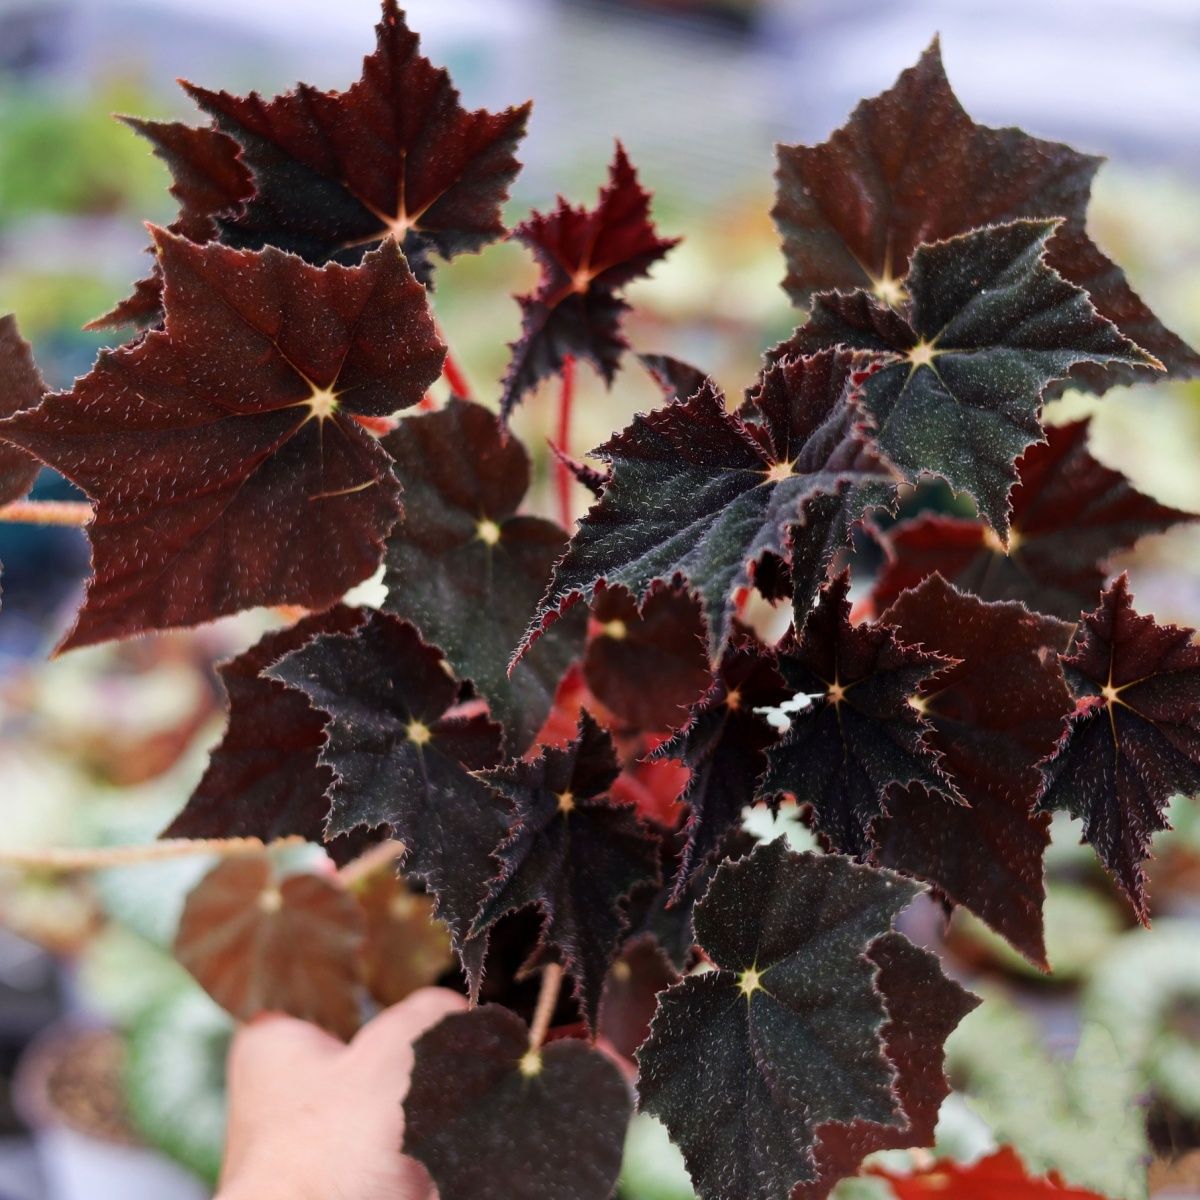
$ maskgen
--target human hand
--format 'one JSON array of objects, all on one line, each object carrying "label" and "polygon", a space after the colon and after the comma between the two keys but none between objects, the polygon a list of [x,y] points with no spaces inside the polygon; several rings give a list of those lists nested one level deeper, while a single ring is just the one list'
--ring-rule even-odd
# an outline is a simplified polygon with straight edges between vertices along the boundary
[{"label": "human hand", "polygon": [[466,1008],[464,997],[443,989],[426,988],[376,1016],[346,1045],[307,1022],[272,1013],[243,1026],[235,1037],[229,1056],[229,1116],[226,1153],[217,1200],[400,1200],[431,1200],[435,1193],[424,1167],[400,1153],[403,1133],[403,1104],[413,1064],[412,1042],[448,1014]]}]

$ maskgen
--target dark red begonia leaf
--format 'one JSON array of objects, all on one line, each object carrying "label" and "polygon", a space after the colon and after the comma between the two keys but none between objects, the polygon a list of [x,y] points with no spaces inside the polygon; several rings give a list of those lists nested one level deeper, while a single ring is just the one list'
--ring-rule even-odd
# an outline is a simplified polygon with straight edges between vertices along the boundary
[{"label": "dark red begonia leaf", "polygon": [[919,890],[890,872],[855,865],[841,856],[796,855],[779,838],[738,861],[722,864],[695,912],[697,938],[717,970],[688,976],[661,994],[649,1037],[638,1052],[640,1106],[662,1120],[683,1155],[701,1200],[780,1200],[798,1183],[817,1178],[813,1151],[827,1122],[868,1121],[901,1129],[906,1123],[893,1088],[898,1073],[884,1050],[886,1011],[867,952]]},{"label": "dark red begonia leaf", "polygon": [[636,886],[658,878],[658,845],[638,818],[634,805],[613,802],[608,793],[620,770],[611,738],[586,711],[581,714],[576,739],[564,748],[544,747],[534,759],[514,762],[479,774],[510,806],[511,821],[508,835],[494,852],[499,868],[473,926],[473,934],[482,935],[505,914],[536,905],[542,919],[542,946],[559,957],[565,971],[573,978],[585,1021],[594,1029],[605,978],[628,923],[625,902]]},{"label": "dark red begonia leaf", "polygon": [[[894,472],[876,451],[853,398],[869,361],[848,352],[828,351],[808,358],[777,363],[766,372],[752,425],[727,412],[723,398],[710,382],[693,396],[640,416],[595,452],[612,464],[612,476],[601,499],[580,522],[521,647],[522,654],[563,612],[604,585],[620,585],[641,602],[656,585],[684,580],[701,601],[711,662],[719,661],[733,620],[735,592],[751,584],[753,565],[768,554],[787,555],[789,529],[794,543],[803,541],[809,506],[817,497],[831,497],[837,510],[844,510],[846,529],[870,506],[888,503],[895,491]],[[814,594],[821,580],[807,583]],[[822,580],[828,561],[819,563]]]},{"label": "dark red begonia leaf", "polygon": [[1049,838],[1048,817],[1034,810],[1041,779],[1037,764],[1053,750],[1072,706],[1070,693],[1053,651],[1066,648],[1072,626],[1053,618],[1034,614],[1016,602],[986,602],[957,590],[935,574],[904,594],[880,617],[906,643],[959,661],[918,690],[912,700],[932,726],[930,741],[965,805],[948,800],[919,786],[893,791],[888,797],[888,814],[875,823],[876,862],[934,884],[947,899],[971,910],[1037,965],[1046,965],[1041,912],[1044,899],[1043,856]]},{"label": "dark red begonia leaf", "polygon": [[38,408],[0,423],[0,435],[24,446],[83,488],[96,505],[90,526],[94,572],[78,622],[61,645],[63,649],[149,630],[192,624],[265,603],[324,608],[374,571],[401,506],[389,456],[354,417],[383,416],[418,402],[439,372],[444,354],[424,294],[391,242],[355,267],[313,267],[272,249],[259,254],[194,243],[156,230],[165,282],[166,326],[101,357],[70,393],[48,396]]},{"label": "dark red begonia leaf", "polygon": [[[1089,293],[1100,314],[1182,378],[1200,372],[1200,356],[1167,330],[1131,289],[1122,272],[1097,249],[1086,233],[1086,213],[1092,181],[1102,160],[1060,144],[1037,139],[1016,128],[995,129],[973,123],[950,88],[936,39],[914,68],[904,71],[892,89],[859,105],[844,127],[818,146],[780,146],[774,218],[782,236],[788,271],[784,285],[796,306],[804,306],[819,290],[867,288],[887,304],[905,299],[910,258],[919,245],[1020,218],[1066,218],[1047,250],[1049,266]],[[1071,372],[1072,383],[1097,390],[1150,375],[1143,365],[1126,361],[1103,364],[1078,364]]]},{"label": "dark red begonia leaf", "polygon": [[598,1034],[623,1056],[630,1058],[645,1039],[656,1008],[656,994],[679,980],[679,974],[667,954],[652,936],[646,934],[630,939],[613,965],[606,982],[601,1003]]},{"label": "dark red begonia leaf", "polygon": [[571,206],[561,195],[556,208],[548,214],[535,212],[513,232],[534,254],[542,272],[535,292],[517,297],[522,311],[522,336],[511,345],[512,357],[503,382],[501,411],[505,421],[522,397],[542,380],[561,371],[566,356],[589,360],[610,386],[627,343],[620,322],[629,305],[617,294],[632,281],[645,275],[679,240],[659,238],[650,217],[650,193],[642,188],[622,146],[618,142],[607,185],[600,190],[596,209]]},{"label": "dark red begonia leaf", "polygon": [[530,103],[498,113],[465,110],[447,72],[419,54],[419,37],[409,29],[395,0],[384,0],[375,51],[364,59],[362,77],[345,91],[323,91],[306,84],[266,101],[256,93],[241,97],[185,84],[191,96],[224,133],[236,140],[254,181],[254,195],[235,216],[220,218],[222,242],[254,250],[271,244],[313,262],[354,262],[385,239],[396,241],[423,279],[428,275],[431,251],[445,258],[478,250],[506,234],[500,211],[520,166],[513,153],[524,134]]},{"label": "dark red begonia leaf", "polygon": [[703,695],[712,681],[704,639],[704,625],[696,599],[680,589],[665,588],[650,592],[639,611],[636,602],[622,588],[609,588],[597,596],[592,609],[599,627],[590,640],[584,660],[584,675],[590,689],[605,707],[636,730],[659,731],[677,727],[685,718],[686,710]]},{"label": "dark red begonia leaf", "polygon": [[727,647],[709,690],[693,708],[686,724],[652,753],[655,759],[677,759],[689,768],[690,775],[678,798],[689,807],[685,844],[674,883],[673,897],[680,898],[690,878],[731,829],[740,823],[742,811],[755,802],[755,782],[767,767],[766,749],[780,736],[759,710],[777,706],[792,695],[780,673],[775,652],[747,631],[739,628]]},{"label": "dark red begonia leaf", "polygon": [[850,624],[849,573],[845,571],[824,589],[799,638],[792,634],[778,650],[778,667],[790,696],[808,696],[809,707],[792,713],[790,730],[766,750],[767,768],[756,788],[759,797],[790,793],[799,803],[812,807],[810,821],[835,850],[865,859],[871,850],[871,825],[885,810],[890,791],[916,783],[953,801],[960,800],[940,766],[940,755],[930,744],[931,725],[909,701],[938,672],[955,661],[902,643],[892,628],[881,624]]},{"label": "dark red begonia leaf", "polygon": [[668,400],[685,400],[694,394],[710,380],[707,374],[694,366],[668,355],[640,354],[639,360],[663,392],[664,398]]},{"label": "dark red begonia leaf", "polygon": [[1197,519],[1197,515],[1165,506],[1135,489],[1124,475],[1099,463],[1088,451],[1088,419],[1046,429],[1047,441],[1029,447],[1017,464],[1018,482],[1012,493],[1012,521],[1006,543],[979,521],[936,515],[921,516],[890,529],[883,540],[890,557],[871,593],[877,610],[885,608],[904,590],[935,571],[957,586],[989,600],[1021,600],[1034,609],[1071,621],[1092,604],[1104,582],[1107,562],[1118,552],[1131,548],[1142,537]]},{"label": "dark red begonia leaf", "polygon": [[480,405],[454,398],[440,411],[408,417],[382,441],[404,486],[404,512],[389,538],[385,554],[387,598],[383,607],[414,623],[428,641],[439,646],[458,676],[470,679],[506,732],[508,750],[516,755],[527,749],[549,713],[557,685],[569,665],[582,654],[586,621],[583,612],[553,631],[508,674],[505,667],[544,591],[554,563],[566,546],[566,534],[554,522],[516,512],[527,491],[530,475],[529,457],[517,439],[503,436],[496,416]]},{"label": "dark red begonia leaf", "polygon": [[1086,293],[1065,280],[1045,263],[1045,247],[1058,222],[1024,220],[982,229],[915,249],[906,282],[912,303],[901,313],[864,292],[820,294],[814,299],[811,319],[771,353],[775,356],[809,353],[834,345],[879,353],[883,364],[863,385],[861,406],[871,419],[880,449],[913,481],[926,472],[973,496],[981,513],[1002,535],[1008,529],[1008,494],[1016,478],[1015,459],[1042,436],[1040,413],[1045,389],[1080,363],[1160,366],[1097,312]]},{"label": "dark red begonia leaf", "polygon": [[360,950],[363,933],[362,915],[356,902],[335,880],[308,873],[277,879],[269,856],[261,853],[223,860],[211,870],[187,896],[174,945],[175,955],[219,1005],[245,1022],[265,1012],[279,1011],[317,1024],[346,1039],[359,1027]]},{"label": "dark red begonia leaf", "polygon": [[1084,616],[1069,655],[1061,660],[1078,698],[1070,723],[1046,769],[1047,783],[1040,807],[1065,810],[1083,821],[1083,840],[1090,844],[1126,894],[1140,920],[1148,921],[1144,866],[1152,834],[1169,827],[1164,811],[1172,795],[1200,793],[1200,649],[1193,629],[1160,623],[1136,612],[1124,573],[1104,592],[1096,610]]},{"label": "dark red begonia leaf", "polygon": [[881,1166],[871,1168],[870,1173],[876,1177],[886,1179],[897,1200],[929,1200],[930,1196],[941,1195],[950,1200],[1105,1200],[1100,1194],[1067,1185],[1054,1171],[1043,1178],[1031,1175],[1012,1147],[1004,1146],[994,1153],[967,1165],[943,1158],[910,1172],[898,1173]]},{"label": "dark red begonia leaf", "polygon": [[[258,837],[264,841],[295,835],[324,845],[334,773],[318,759],[325,740],[326,716],[312,707],[305,695],[264,674],[269,667],[322,634],[353,632],[365,619],[364,611],[342,605],[305,617],[292,626],[267,633],[253,647],[217,668],[227,695],[228,719],[224,738],[212,752],[207,769],[185,806],[161,836],[174,838]],[[360,835],[347,833],[326,846],[336,861],[355,857]]]},{"label": "dark red begonia leaf", "polygon": [[613,1061],[578,1039],[562,1039],[531,1051],[528,1030],[516,1015],[498,1005],[487,1005],[470,1012],[450,1015],[414,1043],[415,1062],[405,1104],[403,1152],[424,1164],[444,1200],[513,1200],[514,1196],[549,1200],[609,1200],[619,1175],[625,1133],[633,1108],[630,1090]]},{"label": "dark red begonia leaf", "polygon": [[[0,418],[5,418],[35,406],[42,398],[46,390],[44,382],[33,358],[31,348],[20,335],[14,315],[0,316]],[[38,461],[18,446],[0,440],[0,506],[25,498],[32,487],[40,468]]]},{"label": "dark red begonia leaf", "polygon": [[789,1200],[824,1200],[840,1180],[855,1173],[865,1157],[881,1150],[932,1146],[940,1108],[951,1089],[944,1072],[944,1043],[960,1021],[980,1003],[978,998],[944,975],[937,956],[893,932],[878,939],[867,951],[867,957],[880,968],[875,983],[884,1000],[889,1019],[882,1032],[885,1051],[896,1072],[895,1090],[907,1123],[902,1127],[857,1119],[844,1123],[830,1123],[820,1127],[814,1153],[817,1178],[794,1189]]},{"label": "dark red begonia leaf", "polygon": [[[150,142],[156,155],[168,166],[172,176],[171,194],[180,204],[180,214],[170,226],[171,231],[200,244],[218,236],[217,215],[234,213],[254,191],[250,173],[241,161],[239,144],[211,126],[192,127],[180,122],[164,122],[125,117],[120,119]],[[160,322],[162,315],[162,276],[157,262],[151,274],[136,283],[132,294],[106,314],[90,322],[85,328],[96,329],[127,325],[148,326]]]},{"label": "dark red begonia leaf", "polygon": [[472,772],[495,766],[500,759],[501,728],[482,715],[464,717],[453,712],[461,686],[445,667],[440,651],[424,643],[414,627],[389,614],[376,612],[352,634],[320,635],[269,668],[268,675],[304,693],[313,706],[329,716],[321,759],[334,775],[328,830],[335,835],[363,826],[388,826],[405,845],[404,872],[424,882],[437,899],[437,916],[448,924],[474,990],[478,985],[485,943],[469,937],[470,926],[495,869],[490,853],[504,835],[504,814],[489,790]]}]

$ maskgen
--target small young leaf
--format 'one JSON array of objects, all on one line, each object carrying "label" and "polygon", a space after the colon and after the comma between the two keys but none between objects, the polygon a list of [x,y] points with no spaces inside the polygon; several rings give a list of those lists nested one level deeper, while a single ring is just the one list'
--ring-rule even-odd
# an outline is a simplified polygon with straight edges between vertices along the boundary
[{"label": "small young leaf", "polygon": [[594,1029],[604,980],[628,923],[624,903],[636,886],[658,878],[658,845],[638,820],[634,806],[615,803],[607,794],[620,771],[610,736],[583,710],[576,739],[566,748],[544,747],[535,759],[520,761],[478,774],[512,806],[508,836],[494,851],[499,868],[473,926],[472,935],[482,935],[505,914],[536,904],[542,917],[542,945],[554,951],[573,980],[585,1020]]},{"label": "small young leaf", "polygon": [[601,1053],[578,1040],[560,1040],[531,1053],[526,1026],[513,1013],[495,1004],[450,1016],[417,1039],[411,1083],[404,1104],[404,1153],[425,1164],[443,1200],[511,1200],[519,1196],[542,1200],[609,1200],[619,1175],[624,1135],[633,1110],[629,1089],[615,1065]]},{"label": "small young leaf", "polygon": [[582,611],[553,630],[508,675],[504,669],[568,540],[558,525],[537,517],[515,515],[529,484],[530,464],[523,446],[514,438],[504,438],[496,417],[482,406],[454,398],[440,411],[405,418],[381,443],[395,460],[395,470],[404,487],[404,513],[388,540],[385,556],[387,597],[383,607],[416,625],[423,637],[440,648],[458,676],[470,679],[506,732],[508,751],[518,755],[527,749],[549,713],[559,680],[583,647],[585,617]]},{"label": "small young leaf", "polygon": [[[1089,294],[1101,314],[1180,377],[1200,372],[1200,357],[1163,326],[1086,234],[1086,213],[1092,180],[1102,160],[1011,128],[995,129],[973,123],[950,88],[936,39],[915,67],[904,71],[892,89],[859,105],[846,124],[821,145],[780,146],[777,200],[773,215],[782,238],[789,273],[783,284],[797,307],[804,307],[818,290],[867,288],[887,304],[903,302],[910,257],[920,244],[949,238],[982,226],[1024,218],[1066,218],[1049,247],[1049,265]],[[1075,367],[1072,383],[1097,390],[1151,375],[1142,365],[1126,362]]]},{"label": "small young leaf", "polygon": [[318,1024],[345,1039],[358,1028],[359,949],[362,937],[362,918],[357,904],[335,881],[312,874],[298,874],[277,881],[268,855],[258,854],[224,860],[205,876],[187,897],[174,947],[177,958],[218,1003],[241,1021],[275,1010]]},{"label": "small young leaf", "polygon": [[525,131],[530,103],[498,113],[464,110],[447,72],[420,56],[418,35],[409,30],[395,0],[384,0],[375,51],[364,59],[362,77],[345,92],[322,91],[306,84],[266,101],[255,92],[243,98],[186,84],[189,94],[241,148],[241,158],[254,176],[255,194],[238,214],[220,219],[222,242],[255,250],[270,245],[299,254],[310,262],[354,262],[385,239],[400,244],[414,269],[427,278],[431,251],[445,258],[478,250],[506,234],[500,211],[520,166],[513,154]]},{"label": "small young leaf", "polygon": [[1123,574],[1104,592],[1097,610],[1085,615],[1070,652],[1061,661],[1079,697],[1066,732],[1046,767],[1047,785],[1039,805],[1045,810],[1062,809],[1083,820],[1083,840],[1091,845],[1126,894],[1141,922],[1148,923],[1144,865],[1152,834],[1169,827],[1164,812],[1172,794],[1200,792],[1200,646],[1195,645],[1196,630],[1159,623],[1134,611],[1127,576]]},{"label": "small young leaf", "polygon": [[881,1166],[870,1169],[872,1175],[887,1180],[897,1200],[927,1200],[932,1195],[941,1194],[959,1200],[1106,1200],[1100,1193],[1069,1186],[1054,1172],[1043,1178],[1031,1175],[1012,1147],[1004,1146],[995,1152],[970,1164],[961,1164],[945,1158],[901,1175]]},{"label": "small young leaf", "polygon": [[593,610],[598,627],[589,642],[584,660],[584,676],[591,691],[607,709],[637,730],[652,732],[677,727],[685,718],[686,710],[702,696],[712,681],[705,647],[703,622],[696,599],[680,589],[665,588],[650,592],[641,608],[622,588],[608,588],[595,598]]},{"label": "small young leaf", "polygon": [[588,359],[610,386],[628,342],[621,329],[621,319],[629,306],[617,293],[637,278],[647,275],[650,267],[678,243],[678,239],[660,239],[650,218],[650,193],[643,189],[619,141],[606,185],[600,192],[595,210],[572,206],[560,195],[557,208],[548,214],[535,212],[513,232],[534,254],[542,272],[535,292],[517,297],[522,313],[522,336],[511,345],[512,357],[502,384],[501,413],[505,422],[525,394],[544,379],[561,371],[566,356]]},{"label": "small young leaf", "polygon": [[[33,358],[31,348],[20,336],[14,315],[0,316],[0,419],[36,406],[47,390]],[[40,468],[38,461],[16,445],[0,440],[0,506],[25,498],[32,487]]]},{"label": "small young leaf", "polygon": [[414,627],[388,614],[375,612],[353,635],[321,635],[268,669],[267,675],[303,692],[314,706],[330,716],[321,761],[333,770],[334,780],[328,829],[335,835],[361,826],[388,825],[406,846],[405,872],[424,881],[437,900],[437,914],[450,928],[473,985],[477,987],[484,944],[467,945],[469,928],[494,870],[490,852],[504,834],[503,814],[489,791],[471,772],[496,765],[500,757],[501,729],[484,716],[462,717],[452,713],[460,689],[437,649],[423,643]]},{"label": "small young leaf", "polygon": [[663,355],[639,354],[638,359],[661,389],[666,400],[685,400],[696,393],[710,378],[706,373],[691,365],[671,356]]},{"label": "small young leaf", "polygon": [[362,955],[365,982],[372,997],[382,1006],[394,1005],[420,988],[434,984],[454,963],[447,927],[434,916],[434,902],[429,896],[416,894],[391,870],[376,872],[358,892],[358,899],[365,917],[365,936]]},{"label": "small young leaf", "polygon": [[902,1127],[861,1120],[821,1125],[814,1153],[817,1178],[794,1189],[789,1200],[824,1200],[839,1180],[855,1173],[865,1157],[880,1150],[932,1146],[940,1108],[951,1088],[944,1072],[944,1044],[961,1020],[979,1004],[979,999],[943,974],[937,955],[915,946],[898,933],[889,933],[874,942],[866,956],[880,968],[875,984],[883,997],[889,1019],[882,1032],[886,1054],[896,1070],[895,1090],[907,1123]]},{"label": "small young leaf", "polygon": [[959,587],[988,600],[1021,600],[1034,609],[1071,621],[1092,603],[1103,585],[1108,561],[1119,552],[1133,547],[1141,537],[1196,519],[1198,515],[1167,507],[1136,490],[1122,474],[1099,463],[1087,450],[1089,420],[1046,428],[1047,441],[1029,447],[1017,464],[1018,482],[1011,495],[1012,521],[1005,544],[980,521],[926,514],[890,529],[883,542],[890,556],[871,593],[876,609],[882,611],[902,592],[935,571]]},{"label": "small young leaf", "polygon": [[729,831],[740,823],[743,809],[755,802],[755,782],[767,767],[766,748],[779,737],[759,709],[777,706],[791,695],[779,671],[775,653],[748,631],[738,629],[727,647],[709,690],[692,710],[684,727],[654,750],[653,759],[677,759],[691,772],[678,800],[688,805],[690,815],[685,828],[686,839],[671,894],[679,900],[688,882]]},{"label": "small young leaf", "polygon": [[694,915],[699,942],[718,969],[689,977],[662,993],[649,1037],[638,1053],[640,1106],[662,1120],[683,1154],[702,1200],[779,1200],[797,1183],[814,1179],[813,1148],[822,1124],[860,1120],[901,1128],[906,1123],[893,1090],[895,1071],[884,1050],[885,1007],[874,983],[876,968],[864,955],[917,893],[916,887],[887,872],[854,865],[844,858],[794,854],[780,838],[739,861],[722,864]]},{"label": "small young leaf", "polygon": [[[212,752],[207,769],[184,808],[162,834],[170,838],[257,837],[265,841],[297,834],[324,845],[333,772],[319,761],[326,720],[301,693],[264,674],[267,668],[324,633],[351,633],[365,619],[364,611],[340,605],[263,636],[252,648],[217,667],[229,703],[225,738]],[[337,859],[356,856],[357,836],[336,838],[327,848]]]},{"label": "small young leaf", "polygon": [[[241,160],[239,143],[210,127],[192,127],[179,122],[159,122],[123,116],[122,120],[151,143],[155,153],[168,167],[174,180],[169,191],[180,204],[180,214],[170,226],[170,231],[200,244],[218,236],[217,215],[234,213],[254,192],[250,173]],[[131,324],[141,327],[157,324],[162,318],[162,275],[157,261],[150,275],[137,282],[131,295],[106,314],[88,323],[87,329],[108,328]]]},{"label": "small young leaf", "polygon": [[940,767],[940,757],[930,744],[931,725],[909,701],[938,672],[956,661],[902,643],[893,629],[881,624],[850,624],[849,573],[844,572],[823,591],[798,640],[793,633],[779,649],[778,666],[790,696],[808,696],[810,706],[791,714],[791,727],[781,740],[765,749],[768,765],[756,788],[760,798],[789,792],[799,803],[811,806],[813,826],[840,852],[866,859],[871,846],[871,826],[886,808],[886,798],[892,789],[916,783],[953,801],[961,800]]},{"label": "small young leaf", "polygon": [[95,569],[81,613],[61,650],[147,630],[193,624],[258,605],[288,603],[323,609],[375,570],[399,510],[399,490],[386,453],[354,417],[383,416],[418,402],[439,372],[444,355],[422,289],[391,242],[356,266],[315,268],[279,251],[239,252],[214,243],[202,247],[161,230],[155,232],[165,282],[166,326],[101,357],[69,394],[50,395],[38,408],[0,423],[0,435],[29,449],[78,484],[95,501],[96,517],[88,528]]},{"label": "small young leaf", "polygon": [[1033,811],[1041,780],[1037,764],[1053,750],[1071,707],[1070,693],[1052,650],[1065,649],[1072,626],[1030,612],[1018,603],[985,602],[960,592],[935,574],[904,594],[879,618],[905,643],[959,661],[924,685],[912,699],[932,726],[931,745],[941,756],[942,767],[966,804],[951,802],[917,785],[890,793],[885,816],[875,823],[876,862],[932,883],[952,902],[969,908],[1036,964],[1046,967],[1041,912],[1044,897],[1043,856],[1049,838],[1047,817]]},{"label": "small young leaf", "polygon": [[1031,444],[1041,439],[1040,408],[1048,384],[1066,378],[1077,363],[1161,366],[1098,314],[1087,295],[1045,264],[1045,247],[1058,222],[1024,220],[986,228],[918,248],[913,254],[906,285],[912,301],[906,316],[864,293],[821,293],[814,299],[811,319],[771,353],[775,357],[808,353],[836,345],[879,353],[884,363],[864,384],[861,405],[873,422],[880,449],[914,481],[922,473],[935,474],[974,497],[983,516],[1002,534],[1008,529],[1008,494],[1016,477],[1014,461]]},{"label": "small young leaf", "polygon": [[[726,411],[724,399],[710,382],[689,398],[640,416],[595,453],[612,464],[612,476],[601,499],[581,521],[518,654],[518,658],[566,609],[603,586],[620,585],[641,602],[657,583],[685,580],[702,603],[711,662],[719,662],[733,618],[735,590],[750,584],[753,565],[769,554],[788,556],[787,532],[798,543],[804,539],[809,505],[817,497],[832,497],[851,522],[861,517],[868,503],[885,503],[894,493],[894,472],[875,450],[853,399],[870,360],[847,352],[828,351],[807,358],[777,363],[767,370],[750,423]],[[827,561],[819,562],[822,580]]]}]

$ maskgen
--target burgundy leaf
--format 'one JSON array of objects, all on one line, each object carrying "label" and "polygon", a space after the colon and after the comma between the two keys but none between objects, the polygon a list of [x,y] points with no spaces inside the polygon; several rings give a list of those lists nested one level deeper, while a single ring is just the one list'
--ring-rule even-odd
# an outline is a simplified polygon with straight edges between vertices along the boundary
[{"label": "burgundy leaf", "polygon": [[[47,389],[33,358],[30,346],[21,338],[14,315],[0,316],[0,418],[8,417],[35,406],[42,398]],[[24,498],[32,487],[39,470],[39,462],[16,445],[0,440],[0,506]]]}]

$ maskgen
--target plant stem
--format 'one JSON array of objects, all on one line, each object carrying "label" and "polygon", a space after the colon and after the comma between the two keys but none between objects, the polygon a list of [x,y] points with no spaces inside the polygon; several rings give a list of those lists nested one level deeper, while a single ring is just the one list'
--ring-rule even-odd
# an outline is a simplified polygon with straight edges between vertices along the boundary
[{"label": "plant stem", "polygon": [[0,507],[0,521],[26,524],[81,527],[89,523],[93,515],[92,505],[87,502],[42,500],[21,500]]},{"label": "plant stem", "polygon": [[195,855],[216,855],[227,858],[257,853],[267,848],[302,843],[305,839],[291,835],[265,844],[260,838],[168,839],[146,844],[108,847],[54,848],[43,850],[0,850],[0,865],[59,872],[101,869],[161,861]]},{"label": "plant stem", "polygon": [[530,1052],[536,1054],[544,1042],[556,1007],[563,976],[563,968],[558,963],[549,963],[544,967],[541,982],[541,987],[530,1031]]},{"label": "plant stem", "polygon": [[[569,456],[571,421],[574,393],[575,360],[570,354],[563,358],[558,414],[557,447],[562,454]],[[555,477],[560,519],[562,526],[569,531],[572,522],[571,491],[572,476],[564,461],[556,460]]]}]

